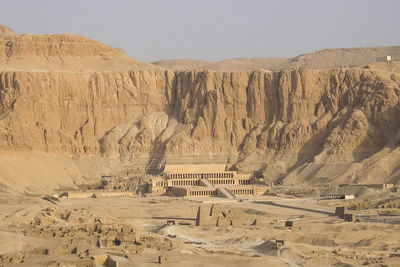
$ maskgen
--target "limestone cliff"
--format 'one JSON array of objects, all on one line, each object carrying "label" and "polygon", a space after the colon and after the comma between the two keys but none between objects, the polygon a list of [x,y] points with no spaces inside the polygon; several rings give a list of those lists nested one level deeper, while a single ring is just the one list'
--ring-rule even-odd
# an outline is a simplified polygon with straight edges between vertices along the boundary
[{"label": "limestone cliff", "polygon": [[249,73],[187,72],[155,71],[138,71],[87,73],[53,72],[1,72],[0,77],[0,146],[3,151],[39,150],[59,154],[101,154],[106,156],[133,159],[139,157],[186,157],[229,158],[241,161],[256,153],[257,162],[268,167],[270,159],[264,154],[285,154],[298,156],[296,165],[314,159],[324,163],[331,155],[342,154],[352,161],[359,161],[372,155],[387,145],[394,143],[399,127],[399,76],[395,74],[387,75],[361,69],[342,70],[297,70],[274,72],[260,71]]},{"label": "limestone cliff", "polygon": [[[73,71],[70,64],[62,65],[55,58],[52,65],[44,65],[40,62],[37,70],[13,70],[17,65],[2,62],[0,76],[0,148],[3,154],[24,155],[33,151],[41,151],[57,157],[69,156],[106,159],[119,162],[118,168],[110,163],[108,172],[130,170],[139,162],[138,168],[147,168],[147,172],[156,170],[166,161],[215,161],[228,162],[242,171],[254,171],[264,176],[267,181],[282,180],[287,183],[307,182],[312,183],[335,183],[343,181],[398,181],[400,132],[400,103],[400,75],[398,71],[381,71],[375,68],[367,69],[289,70],[273,72],[262,70],[247,72],[177,71],[151,67],[133,61],[136,67],[127,67],[127,59],[114,49],[104,46],[106,53],[118,53],[112,60],[120,67],[107,69],[91,68],[88,64],[86,71]],[[0,57],[14,58],[14,53],[26,56],[24,38],[28,38],[28,44],[37,37],[17,37],[9,50],[2,52]],[[35,58],[51,54],[52,48],[42,46],[34,42],[33,47],[37,47]],[[101,171],[83,174],[75,171],[69,174],[73,179],[102,175]],[[57,47],[57,53],[77,53],[72,46],[67,49]],[[52,41],[73,38],[68,42],[75,43],[74,37],[57,36],[47,38]],[[103,52],[96,52],[92,46],[94,58]],[[33,68],[37,61],[33,61],[29,68]]]}]

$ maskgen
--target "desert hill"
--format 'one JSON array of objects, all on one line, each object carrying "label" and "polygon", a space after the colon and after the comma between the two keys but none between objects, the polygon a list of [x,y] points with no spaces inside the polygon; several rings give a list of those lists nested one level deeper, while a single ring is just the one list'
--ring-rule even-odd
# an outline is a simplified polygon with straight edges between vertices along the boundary
[{"label": "desert hill", "polygon": [[273,70],[279,70],[284,65],[289,63],[291,59],[283,58],[236,58],[234,59],[223,60],[215,63],[207,61],[199,60],[182,59],[164,60],[153,62],[152,64],[162,67],[168,68],[174,70],[211,70],[224,72],[243,71],[252,71],[260,69]]},{"label": "desert hill", "polygon": [[376,62],[379,57],[390,55],[396,59],[400,59],[400,46],[389,46],[387,47],[375,47],[349,48],[327,49],[311,53],[300,55],[294,58],[241,58],[225,60],[213,63],[208,61],[180,59],[156,61],[152,63],[155,65],[176,70],[210,70],[226,72],[239,71],[253,71],[261,69],[276,71],[287,69],[318,69],[341,68],[347,68],[362,67]]},{"label": "desert hill", "polygon": [[205,70],[174,71],[135,61],[118,50],[81,36],[67,34],[55,35],[16,35],[6,31],[0,38],[1,51],[0,60],[0,191],[13,190],[32,193],[74,186],[105,175],[125,174],[136,172],[157,172],[164,162],[214,162],[229,163],[232,168],[262,176],[267,182],[278,181],[289,183],[332,184],[342,182],[387,182],[396,183],[400,181],[400,124],[398,117],[400,110],[400,75],[397,62],[372,64],[362,68],[288,69],[276,71],[267,70],[224,72]]},{"label": "desert hill", "polygon": [[131,69],[138,69],[145,70],[158,69],[153,65],[136,61],[128,56],[122,51],[92,40],[86,37],[67,33],[46,35],[47,34],[14,34],[12,30],[4,25],[0,27],[0,62],[1,70],[29,71],[113,71]]},{"label": "desert hill", "polygon": [[213,64],[212,62],[203,60],[187,59],[170,59],[168,60],[163,60],[152,62],[151,64],[173,70],[198,70],[210,68],[208,67]]},{"label": "desert hill", "polygon": [[282,68],[295,68],[310,69],[333,68],[346,68],[363,67],[363,66],[375,63],[379,57],[390,55],[399,61],[400,57],[400,46],[388,46],[386,47],[372,47],[350,48],[326,49],[298,56],[292,59],[289,64],[282,65]]}]

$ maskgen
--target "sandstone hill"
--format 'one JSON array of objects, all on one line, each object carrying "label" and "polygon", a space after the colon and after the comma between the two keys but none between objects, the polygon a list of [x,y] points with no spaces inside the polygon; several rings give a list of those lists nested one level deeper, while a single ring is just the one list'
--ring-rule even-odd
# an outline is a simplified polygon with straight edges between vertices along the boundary
[{"label": "sandstone hill", "polygon": [[163,60],[152,62],[152,64],[169,69],[174,70],[181,70],[179,71],[186,70],[197,70],[210,69],[211,67],[214,63],[209,61],[202,60],[188,59],[170,59],[166,60]]},{"label": "sandstone hill", "polygon": [[386,47],[372,47],[350,48],[326,49],[319,51],[298,56],[292,59],[289,64],[285,64],[281,67],[284,68],[316,69],[327,68],[346,68],[363,67],[363,66],[375,63],[379,57],[390,55],[400,61],[400,46],[388,46]]},{"label": "sandstone hill", "polygon": [[373,47],[353,48],[327,49],[311,53],[300,55],[294,58],[241,58],[225,60],[214,63],[206,61],[181,59],[156,61],[152,63],[155,65],[176,70],[210,70],[227,72],[240,71],[253,71],[261,69],[276,71],[287,69],[318,69],[341,68],[347,68],[362,67],[376,62],[379,57],[390,55],[399,60],[400,58],[400,46],[389,46],[387,47]]},{"label": "sandstone hill", "polygon": [[84,71],[114,71],[130,69],[132,70],[137,69],[145,70],[158,69],[153,65],[137,61],[129,57],[120,50],[92,40],[83,36],[68,34],[69,33],[47,35],[43,34],[14,34],[12,30],[4,25],[0,27],[0,62],[1,70],[22,71],[71,71],[75,72]]},{"label": "sandstone hill", "polygon": [[166,162],[227,162],[234,168],[264,177],[267,182],[280,181],[287,183],[332,184],[343,182],[389,182],[396,183],[400,181],[400,75],[398,62],[372,64],[366,68],[288,69],[276,71],[263,70],[239,72],[219,72],[208,70],[174,71],[135,61],[117,50],[84,37],[73,35],[15,35],[8,33],[0,36],[0,60],[0,190],[32,193],[69,187],[111,174],[127,174],[144,171],[155,172]]},{"label": "sandstone hill", "polygon": [[164,60],[153,62],[152,64],[174,70],[211,70],[225,72],[252,71],[260,69],[273,70],[280,70],[283,65],[290,63],[290,59],[284,58],[237,58],[233,59],[225,60],[214,63],[208,61],[198,60],[182,59]]}]

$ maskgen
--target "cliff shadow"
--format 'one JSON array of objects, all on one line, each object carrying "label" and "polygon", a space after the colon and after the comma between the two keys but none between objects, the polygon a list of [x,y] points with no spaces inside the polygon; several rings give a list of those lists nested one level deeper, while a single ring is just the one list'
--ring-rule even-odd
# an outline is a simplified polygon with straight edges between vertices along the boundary
[{"label": "cliff shadow", "polygon": [[[286,176],[296,169],[305,164],[313,161],[314,157],[318,155],[323,151],[324,147],[324,142],[327,138],[329,134],[327,127],[325,127],[316,134],[305,143],[304,144],[299,151],[297,155],[297,160],[295,164],[288,168],[285,176]],[[280,182],[284,180],[285,177],[282,177]]]},{"label": "cliff shadow", "polygon": [[394,106],[381,113],[378,113],[373,117],[368,118],[368,130],[367,137],[354,149],[352,154],[354,158],[358,163],[365,159],[372,156],[386,147],[392,151],[400,146],[400,122],[399,118],[400,110],[400,102]]}]

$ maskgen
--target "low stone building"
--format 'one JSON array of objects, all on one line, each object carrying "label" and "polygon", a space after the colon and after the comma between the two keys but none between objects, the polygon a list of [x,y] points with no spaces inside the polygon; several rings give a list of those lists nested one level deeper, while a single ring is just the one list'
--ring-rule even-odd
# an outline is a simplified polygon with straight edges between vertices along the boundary
[{"label": "low stone building", "polygon": [[351,222],[356,222],[356,216],[353,214],[345,214],[344,217],[344,221]]},{"label": "low stone building", "polygon": [[347,210],[346,207],[336,207],[335,212],[335,216],[338,216],[340,218],[344,218],[344,214],[345,215]]},{"label": "low stone building", "polygon": [[353,199],[356,197],[352,194],[328,194],[326,195],[320,195],[320,200],[324,200],[339,199],[343,199],[347,200],[349,199]]},{"label": "low stone building", "polygon": [[293,226],[293,221],[285,221],[285,227],[291,229]]}]

